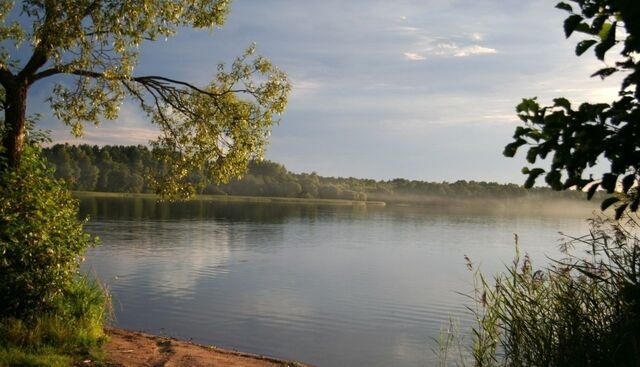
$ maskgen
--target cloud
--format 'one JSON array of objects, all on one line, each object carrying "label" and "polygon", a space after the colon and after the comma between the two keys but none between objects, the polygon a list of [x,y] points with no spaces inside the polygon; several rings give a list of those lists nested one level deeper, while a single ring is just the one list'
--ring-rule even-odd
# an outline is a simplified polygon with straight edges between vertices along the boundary
[{"label": "cloud", "polygon": [[416,53],[412,52],[405,52],[404,54],[405,58],[412,61],[416,61],[425,60],[425,57]]},{"label": "cloud", "polygon": [[479,45],[472,45],[472,46],[460,48],[458,50],[454,55],[454,56],[459,57],[465,57],[473,55],[486,54],[494,54],[498,52],[495,48],[484,47]]},{"label": "cloud", "polygon": [[395,32],[407,34],[419,34],[422,30],[421,28],[409,26],[397,26],[399,27],[394,27],[393,29]]},{"label": "cloud", "polygon": [[483,38],[482,34],[481,34],[477,32],[472,32],[474,33],[469,34],[469,38],[472,40],[476,41],[480,41],[484,39]]},{"label": "cloud", "polygon": [[140,144],[145,145],[159,136],[159,130],[157,126],[152,124],[147,116],[138,107],[128,101],[122,105],[118,119],[114,121],[102,121],[98,127],[90,124],[85,124],[83,137],[77,138],[71,136],[67,128],[56,127],[52,132],[52,136],[53,144],[62,143],[81,144],[100,145],[115,144],[136,145]]},{"label": "cloud", "polygon": [[462,47],[453,42],[443,42],[424,48],[421,53],[415,52],[405,52],[404,55],[406,59],[413,61],[419,61],[427,59],[425,55],[443,57],[465,57],[484,54],[494,54],[498,52],[495,48],[486,47],[478,45],[471,45]]},{"label": "cloud", "polygon": [[448,57],[465,57],[474,55],[489,54],[494,54],[498,52],[496,48],[485,46],[479,44],[484,38],[482,34],[478,32],[470,32],[444,36],[434,35],[425,28],[407,25],[391,27],[391,31],[405,39],[404,43],[414,51],[404,53],[405,58],[412,61],[424,60],[427,56]]},{"label": "cloud", "polygon": [[323,88],[323,83],[322,83],[316,79],[309,79],[294,77],[290,78],[292,86],[291,100],[297,99],[301,99],[304,97],[308,97],[313,94],[319,91]]},{"label": "cloud", "polygon": [[498,124],[511,124],[518,121],[518,116],[514,113],[497,113],[495,114],[486,114],[481,117],[489,123]]}]

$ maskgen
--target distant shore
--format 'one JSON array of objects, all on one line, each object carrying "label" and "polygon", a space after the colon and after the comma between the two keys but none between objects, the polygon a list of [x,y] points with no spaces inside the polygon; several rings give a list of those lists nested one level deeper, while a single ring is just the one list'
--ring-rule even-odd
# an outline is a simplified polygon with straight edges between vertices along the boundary
[{"label": "distant shore", "polygon": [[[334,199],[306,198],[273,197],[251,196],[220,195],[197,195],[192,199],[219,202],[261,203],[292,204],[327,205],[358,206],[370,206],[383,207],[387,205],[384,201],[365,201]],[[74,197],[97,197],[120,198],[134,198],[159,199],[158,195],[151,193],[129,193],[107,192],[79,191],[72,191]]]},{"label": "distant shore", "polygon": [[[429,196],[415,197],[411,200],[371,200],[363,201],[336,199],[274,197],[223,195],[197,195],[192,199],[223,203],[245,203],[290,205],[345,206],[383,208],[382,207],[421,210],[425,209],[450,212],[481,213],[506,213],[555,214],[585,216],[590,216],[599,211],[597,200],[588,201],[584,199],[553,198],[545,197],[502,198],[486,197],[465,198],[441,196]],[[72,191],[73,196],[80,198],[126,198],[161,199],[154,193],[128,193],[112,192]]]},{"label": "distant shore", "polygon": [[106,346],[107,362],[109,366],[143,367],[150,366],[168,366],[181,367],[204,366],[221,367],[226,366],[249,367],[312,367],[309,365],[293,361],[287,361],[265,356],[246,353],[197,344],[172,338],[119,329],[107,329],[109,340]]}]

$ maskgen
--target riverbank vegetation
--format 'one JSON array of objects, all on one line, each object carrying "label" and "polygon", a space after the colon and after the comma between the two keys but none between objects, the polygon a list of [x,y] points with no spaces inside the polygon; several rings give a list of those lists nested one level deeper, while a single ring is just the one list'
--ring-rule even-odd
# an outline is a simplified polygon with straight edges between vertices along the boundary
[{"label": "riverbank vegetation", "polygon": [[[508,199],[530,198],[563,199],[584,199],[586,194],[574,191],[557,192],[547,188],[526,189],[520,185],[473,181],[442,182],[438,183],[404,179],[380,180],[352,178],[326,177],[313,173],[293,173],[280,164],[264,160],[249,161],[247,172],[240,178],[233,178],[227,183],[217,183],[209,181],[197,171],[188,174],[194,185],[200,187],[199,194],[240,196],[356,200],[381,201],[392,203],[432,204],[453,199],[464,200],[483,198]],[[156,158],[152,150],[144,146],[99,146],[58,144],[44,150],[44,154],[55,168],[55,175],[66,182],[71,189],[81,191],[140,193],[154,192],[154,174],[163,170],[163,163]]]},{"label": "riverbank vegetation", "polygon": [[[252,44],[228,66],[219,64],[212,80],[196,84],[162,75],[139,75],[136,70],[141,44],[171,37],[180,29],[188,28],[214,30],[223,24],[230,9],[230,2],[225,0],[124,2],[120,1],[0,1],[0,112],[0,212],[0,366],[70,366],[98,356],[105,337],[103,327],[109,314],[109,298],[102,288],[79,273],[79,265],[87,248],[95,244],[95,240],[83,232],[84,220],[78,220],[78,204],[69,191],[69,183],[55,177],[40,148],[46,140],[34,127],[38,116],[30,116],[29,93],[37,82],[40,97],[48,104],[50,114],[70,128],[72,135],[80,138],[85,124],[98,125],[101,121],[117,119],[124,100],[134,101],[158,128],[160,135],[151,145],[164,164],[154,177],[155,191],[165,197],[184,198],[193,194],[193,182],[183,172],[198,171],[206,177],[222,181],[245,171],[249,158],[261,156],[272,126],[286,107],[290,86],[287,75],[258,54]],[[113,185],[117,183],[118,171],[107,176]]]},{"label": "riverbank vegetation", "polygon": [[84,359],[93,359],[100,356],[101,346],[105,339],[103,326],[109,315],[109,297],[98,284],[78,272],[82,254],[87,248],[95,244],[96,240],[83,232],[84,221],[77,219],[78,203],[60,180],[53,178],[53,172],[44,159],[37,145],[28,145],[23,152],[19,168],[12,171],[3,170],[0,191],[0,252],[2,256],[0,263],[0,358],[0,366],[66,366]]},{"label": "riverbank vegetation", "polygon": [[[640,9],[636,3],[625,1],[573,0],[559,3],[555,7],[569,13],[564,23],[565,36],[580,33],[586,38],[577,43],[575,51],[579,57],[592,47],[598,59],[608,63],[593,74],[604,79],[614,74],[620,76],[622,81],[617,98],[611,103],[582,103],[576,108],[564,97],[555,98],[551,106],[543,106],[534,98],[524,99],[516,108],[523,125],[516,128],[513,142],[506,146],[503,154],[512,158],[521,147],[527,147],[526,157],[529,164],[550,163],[550,168],[525,167],[522,172],[527,175],[525,186],[531,187],[541,175],[552,189],[565,190],[574,187],[587,190],[589,199],[600,188],[612,194],[601,202],[600,208],[616,207],[613,219],[592,218],[590,233],[584,237],[571,238],[562,248],[565,256],[540,269],[535,268],[527,255],[521,256],[518,249],[514,260],[503,273],[490,278],[477,271],[475,264],[468,260],[469,269],[476,271],[475,291],[471,296],[477,324],[472,328],[470,358],[458,352],[459,365],[492,366],[592,366],[638,366],[640,362],[640,220],[637,213],[640,205],[640,159],[637,135],[640,115],[640,63],[637,58],[640,48]],[[599,180],[585,173],[598,165],[603,174]],[[458,345],[455,335],[448,334],[443,337],[446,345]],[[441,353],[446,358],[453,354]]]},{"label": "riverbank vegetation", "polygon": [[638,352],[640,333],[640,275],[637,270],[640,266],[640,224],[637,217],[627,216],[623,222],[603,217],[591,220],[591,232],[585,236],[567,239],[563,246],[564,258],[553,261],[550,266],[536,269],[526,254],[522,257],[516,240],[516,256],[506,271],[491,278],[486,277],[469,258],[467,267],[475,273],[475,291],[470,295],[474,305],[471,309],[478,323],[471,329],[472,347],[467,351],[460,333],[453,329],[443,332],[440,352],[440,365],[456,364],[462,366],[583,366],[635,366],[640,358]]}]

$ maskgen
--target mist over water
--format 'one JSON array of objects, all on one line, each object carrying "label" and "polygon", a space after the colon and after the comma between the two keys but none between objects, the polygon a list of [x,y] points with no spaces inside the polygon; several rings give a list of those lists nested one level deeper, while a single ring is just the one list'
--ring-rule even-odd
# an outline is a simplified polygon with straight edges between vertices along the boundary
[{"label": "mist over water", "polygon": [[489,274],[501,270],[514,254],[514,233],[519,234],[522,251],[531,254],[535,264],[545,263],[548,256],[558,256],[559,232],[574,235],[586,234],[589,209],[580,203],[574,209],[561,204],[559,210],[541,209],[542,204],[497,207],[494,202],[432,207],[383,207],[251,204],[198,201],[160,204],[147,199],[86,198],[81,201],[82,212],[92,218],[86,229],[102,239],[102,245],[88,252],[84,270],[94,272],[106,283],[113,294],[117,327],[161,333],[202,343],[285,358],[296,359],[320,366],[406,366],[431,365],[434,357],[432,352],[439,330],[451,317],[460,320],[462,328],[469,327],[471,319],[465,308],[468,301],[456,292],[469,292],[472,288],[472,275],[465,267],[465,254]]}]

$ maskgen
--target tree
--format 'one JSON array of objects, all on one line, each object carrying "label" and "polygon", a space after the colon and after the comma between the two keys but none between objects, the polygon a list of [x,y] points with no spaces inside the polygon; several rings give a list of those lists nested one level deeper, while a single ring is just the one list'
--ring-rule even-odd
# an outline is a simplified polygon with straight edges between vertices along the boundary
[{"label": "tree", "polygon": [[64,180],[69,186],[73,186],[76,182],[79,175],[79,168],[77,163],[71,157],[67,145],[56,145],[53,149],[52,154],[49,158],[49,161],[56,166],[55,177]]},{"label": "tree", "polygon": [[86,154],[87,153],[82,152],[78,158],[78,166],[80,170],[80,173],[76,188],[82,191],[92,191],[95,189],[96,185],[99,175],[99,169],[93,165],[90,159]]},{"label": "tree", "polygon": [[[19,2],[0,0],[0,87],[0,107],[4,112],[1,155],[10,170],[18,168],[25,143],[27,100],[29,89],[36,83],[57,77],[48,101],[55,116],[70,128],[73,135],[81,137],[85,123],[98,124],[102,118],[114,120],[125,97],[138,103],[160,129],[161,135],[153,144],[161,159],[168,164],[164,175],[156,180],[162,194],[188,196],[194,191],[187,183],[186,172],[204,170],[212,180],[224,181],[243,172],[250,158],[262,153],[275,114],[283,113],[290,88],[286,75],[264,58],[254,56],[255,50],[253,46],[233,62],[229,70],[221,64],[214,80],[206,85],[197,85],[163,76],[134,74],[141,42],[172,36],[181,27],[212,29],[223,24],[230,6],[229,0],[146,0],[134,2],[111,0],[28,0]],[[30,57],[23,62],[15,57],[19,50],[29,50]]]},{"label": "tree", "polygon": [[0,170],[4,185],[0,185],[0,249],[2,255],[0,263],[0,325],[9,317],[33,317],[41,312],[50,310],[58,297],[66,291],[73,282],[77,273],[80,260],[80,256],[86,248],[94,244],[95,240],[83,232],[84,221],[79,221],[77,217],[78,204],[61,180],[55,179],[46,161],[42,156],[39,147],[28,143],[25,149],[22,164],[15,170]]},{"label": "tree", "polygon": [[[600,206],[603,210],[615,203],[617,219],[627,209],[635,213],[640,205],[640,195],[636,187],[640,178],[640,60],[637,56],[640,51],[640,5],[637,1],[619,0],[571,0],[571,4],[562,1],[555,6],[570,13],[563,24],[566,37],[578,32],[588,36],[577,44],[575,51],[578,57],[593,47],[597,59],[608,62],[606,66],[595,72],[592,76],[604,79],[614,74],[624,74],[618,97],[611,103],[582,103],[576,108],[565,98],[555,98],[551,106],[541,107],[536,98],[524,99],[517,107],[518,115],[525,125],[516,128],[513,142],[506,146],[503,154],[512,158],[521,146],[529,146],[526,156],[528,162],[533,165],[538,158],[543,159],[552,156],[550,169],[524,167],[523,173],[529,175],[524,185],[531,188],[539,176],[545,174],[545,182],[557,191],[570,188],[587,189],[589,200],[600,187],[611,194],[618,191],[617,195],[605,199]],[[611,163],[601,179],[585,178],[585,170],[595,166],[602,156]],[[619,50],[616,57],[608,52],[612,50]]]}]

